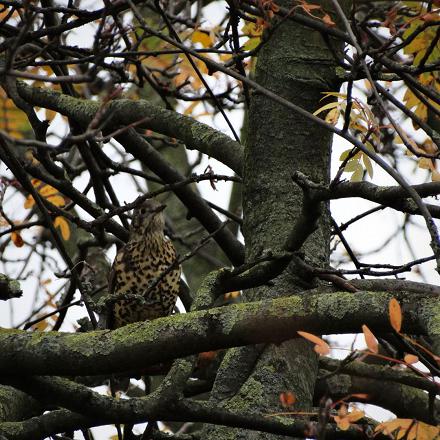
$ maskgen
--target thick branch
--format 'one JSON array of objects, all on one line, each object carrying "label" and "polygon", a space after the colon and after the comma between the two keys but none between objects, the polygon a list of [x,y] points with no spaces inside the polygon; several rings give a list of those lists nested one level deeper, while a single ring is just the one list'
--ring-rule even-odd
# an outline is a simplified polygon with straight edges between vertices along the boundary
[{"label": "thick branch", "polygon": [[[105,126],[112,129],[122,126],[129,126],[134,123],[139,123],[138,127],[147,128],[164,135],[179,139],[191,149],[195,149],[216,159],[228,166],[239,175],[241,175],[243,150],[241,145],[226,135],[190,117],[159,107],[145,100],[135,100],[122,99],[111,101],[106,109],[105,118]],[[17,88],[21,97],[31,104],[54,110],[86,126],[92,121],[101,106],[99,102],[74,98],[54,91],[27,86],[24,82],[17,82]]]},{"label": "thick branch", "polygon": [[[369,182],[344,182],[332,187],[326,187],[314,188],[314,196],[321,200],[331,200],[343,198],[360,197],[395,209],[410,214],[420,214],[419,209],[413,200],[408,198],[408,192],[402,186],[393,186],[383,187],[375,185]],[[413,185],[412,188],[422,197],[437,196],[440,192],[440,182],[431,182],[418,185]],[[433,216],[437,218],[440,217],[440,207],[433,205],[425,204]]]},{"label": "thick branch", "polygon": [[[394,383],[384,380],[369,379],[341,374],[332,377],[327,380],[327,386],[320,390],[325,392],[329,391],[333,399],[345,398],[347,395],[363,393],[368,394],[368,402],[389,410],[394,413],[400,418],[414,418],[432,424],[437,422],[431,418],[429,407],[429,395],[421,390],[402,384]],[[440,408],[439,400],[434,401],[435,412],[437,413]]]},{"label": "thick branch", "polygon": [[[254,414],[238,414],[225,411],[195,402],[182,402],[168,409],[166,414],[159,420],[174,421],[204,422],[234,427],[240,427],[278,434],[301,438],[311,437],[310,432],[317,429],[316,422],[310,422],[282,417],[270,418]],[[86,417],[67,410],[58,410],[20,422],[0,423],[0,438],[5,435],[8,440],[29,440],[42,439],[59,432],[74,430],[81,428],[97,426],[113,423],[109,416],[102,419]],[[334,425],[327,425],[325,433],[328,440],[350,439],[354,440],[365,438],[363,433],[356,426],[346,431],[341,431]],[[149,417],[145,414],[140,418],[131,416],[123,418],[124,423],[133,423],[150,420],[154,421],[155,417]],[[385,436],[379,435],[375,437],[379,440],[386,440]],[[128,407],[131,401],[123,401]],[[371,426],[367,425],[363,428],[371,430]]]},{"label": "thick branch", "polygon": [[414,294],[430,295],[435,296],[440,296],[440,287],[432,284],[411,281],[398,279],[354,279],[349,282],[354,286],[361,290],[387,291],[391,292],[400,291],[405,291]]},{"label": "thick branch", "polygon": [[345,373],[349,375],[386,381],[394,382],[418,388],[429,392],[436,393],[439,391],[439,386],[434,382],[425,378],[418,376],[410,370],[397,370],[389,366],[369,364],[359,361],[355,361],[345,365],[341,364],[338,360],[325,357],[320,360],[320,367],[330,371],[334,371],[340,373]]},{"label": "thick branch", "polygon": [[1,329],[0,334],[0,374],[67,375],[89,375],[128,371],[204,351],[267,342],[278,342],[297,337],[297,330],[303,330],[319,334],[346,333],[359,332],[360,323],[364,323],[377,334],[391,331],[388,315],[388,302],[393,295],[399,299],[405,312],[403,330],[412,334],[429,333],[436,342],[439,332],[437,326],[439,302],[431,297],[425,300],[419,297],[415,304],[396,293],[372,292],[338,292],[323,295],[295,296],[228,306],[162,318],[149,322],[135,323],[113,331],[97,331],[84,334],[76,334],[49,332],[45,333],[31,333],[18,330]]},{"label": "thick branch", "polygon": [[43,408],[39,402],[23,392],[8,386],[0,385],[0,421],[18,421],[43,413]]}]

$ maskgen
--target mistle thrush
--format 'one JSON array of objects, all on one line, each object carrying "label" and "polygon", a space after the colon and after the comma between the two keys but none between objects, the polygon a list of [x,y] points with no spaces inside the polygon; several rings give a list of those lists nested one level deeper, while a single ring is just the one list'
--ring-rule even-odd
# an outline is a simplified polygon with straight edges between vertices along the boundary
[{"label": "mistle thrush", "polygon": [[132,220],[128,242],[118,252],[114,260],[109,280],[109,292],[114,295],[129,294],[143,296],[142,302],[135,298],[122,299],[115,302],[110,313],[108,326],[111,330],[134,322],[150,320],[172,314],[179,291],[181,268],[176,262],[176,254],[174,246],[164,235],[165,220],[162,211],[166,207],[154,200],[147,200],[134,210]]}]

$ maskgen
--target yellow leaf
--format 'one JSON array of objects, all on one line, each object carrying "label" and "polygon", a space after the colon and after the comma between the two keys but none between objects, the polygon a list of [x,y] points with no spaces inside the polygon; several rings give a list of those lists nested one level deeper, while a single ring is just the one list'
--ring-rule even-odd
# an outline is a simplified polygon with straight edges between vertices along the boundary
[{"label": "yellow leaf", "polygon": [[366,123],[362,121],[364,120],[358,116],[360,115],[356,115],[355,118],[352,118],[349,125],[350,129],[364,133],[368,131],[368,128],[360,122],[363,122],[364,124]]},{"label": "yellow leaf", "polygon": [[47,198],[47,197],[58,193],[58,190],[55,188],[51,186],[46,184],[39,190],[39,192],[43,197]]},{"label": "yellow leaf", "polygon": [[24,153],[24,157],[26,161],[27,161],[33,165],[38,166],[40,162],[38,161],[34,155],[34,151],[31,149],[27,149]]},{"label": "yellow leaf", "polygon": [[27,209],[31,208],[35,203],[35,201],[34,199],[30,194],[26,199],[24,204],[24,208]]},{"label": "yellow leaf", "polygon": [[225,63],[231,60],[232,56],[233,55],[227,54],[220,54],[219,57],[222,62]]},{"label": "yellow leaf", "polygon": [[213,44],[213,42],[209,33],[197,30],[192,34],[191,39],[193,43],[199,43],[205,48],[211,47]]},{"label": "yellow leaf", "polygon": [[43,331],[48,327],[49,323],[47,319],[45,320],[40,321],[32,326],[32,329],[35,330],[39,331]]},{"label": "yellow leaf", "polygon": [[426,106],[424,104],[420,103],[419,106],[418,104],[414,113],[417,117],[418,116],[421,120],[426,122],[428,117],[428,110]]},{"label": "yellow leaf", "polygon": [[330,124],[335,125],[337,124],[339,118],[340,112],[338,108],[333,108],[335,109],[330,110],[326,116],[325,119],[326,122]]},{"label": "yellow leaf", "polygon": [[260,44],[261,40],[260,38],[249,38],[243,46],[242,49],[245,51],[250,51],[254,49]]},{"label": "yellow leaf", "polygon": [[346,149],[348,150],[344,150],[341,154],[339,158],[340,161],[342,162],[347,158],[351,151],[351,149]]},{"label": "yellow leaf", "polygon": [[55,195],[47,197],[47,200],[57,207],[61,207],[65,205],[65,199],[60,195]]},{"label": "yellow leaf", "polygon": [[407,89],[404,95],[403,100],[408,108],[410,109],[413,107],[414,107],[420,103],[420,101],[413,92],[409,89]]},{"label": "yellow leaf", "polygon": [[331,92],[327,91],[329,92],[322,92],[323,95],[324,93],[324,97],[320,99],[322,100],[330,96],[333,96],[341,98],[342,100],[346,100],[347,98],[347,94],[343,93],[335,92]]},{"label": "yellow leaf", "polygon": [[45,109],[46,119],[46,120],[51,121],[54,119],[57,114],[58,113],[54,111],[49,109]]},{"label": "yellow leaf", "polygon": [[14,230],[11,234],[11,239],[15,246],[18,247],[22,247],[24,244],[24,242],[19,232],[15,231]]},{"label": "yellow leaf", "polygon": [[361,165],[359,164],[358,168],[356,170],[352,175],[350,179],[350,181],[355,182],[359,182],[363,180],[363,177],[364,171]]},{"label": "yellow leaf", "polygon": [[70,237],[70,228],[69,224],[65,218],[60,216],[57,216],[54,221],[54,226],[60,228],[61,234],[64,241],[68,241]]},{"label": "yellow leaf", "polygon": [[398,301],[394,298],[392,298],[389,303],[389,316],[391,325],[396,332],[400,332],[401,328],[402,320],[402,313],[400,305]]},{"label": "yellow leaf", "polygon": [[377,354],[379,350],[378,349],[378,344],[376,339],[371,331],[366,325],[362,325],[362,328],[366,344],[369,350],[373,353]]},{"label": "yellow leaf", "polygon": [[424,157],[423,157],[418,160],[418,167],[422,169],[432,169],[433,166],[432,161],[431,159]]},{"label": "yellow leaf", "polygon": [[373,176],[373,170],[372,163],[369,157],[365,154],[362,155],[363,162],[367,171],[367,172],[371,179]]},{"label": "yellow leaf", "polygon": [[360,167],[362,168],[360,164],[359,163],[358,159],[357,159],[354,157],[347,162],[344,168],[344,171],[347,172],[354,172]]},{"label": "yellow leaf", "polygon": [[338,101],[333,101],[335,102],[331,102],[323,106],[314,112],[313,115],[315,115],[315,116],[326,110],[334,108],[338,106],[339,105]]},{"label": "yellow leaf", "polygon": [[189,105],[185,110],[183,114],[187,116],[192,114],[192,113],[195,108],[199,103],[198,101],[195,101]]},{"label": "yellow leaf", "polygon": [[422,146],[421,146],[424,151],[429,154],[436,154],[438,150],[437,146],[434,143],[431,139],[427,138],[423,143]]}]

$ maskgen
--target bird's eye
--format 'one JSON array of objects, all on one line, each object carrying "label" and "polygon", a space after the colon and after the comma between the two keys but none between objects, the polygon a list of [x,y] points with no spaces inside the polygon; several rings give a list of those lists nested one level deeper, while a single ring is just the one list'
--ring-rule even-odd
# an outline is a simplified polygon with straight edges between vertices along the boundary
[{"label": "bird's eye", "polygon": [[142,208],[140,211],[141,214],[145,214],[146,211],[145,208]]}]

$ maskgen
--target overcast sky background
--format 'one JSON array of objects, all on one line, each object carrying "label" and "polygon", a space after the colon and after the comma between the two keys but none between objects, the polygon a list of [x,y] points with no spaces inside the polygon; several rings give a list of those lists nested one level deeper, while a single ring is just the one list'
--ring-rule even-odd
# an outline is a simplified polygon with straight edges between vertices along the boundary
[{"label": "overcast sky background", "polygon": [[[354,251],[370,251],[377,248],[403,223],[404,216],[388,208],[352,225],[344,234]],[[21,283],[24,293],[22,298],[0,303],[0,326],[8,327],[16,325],[28,316],[34,306],[35,278],[30,275]],[[384,248],[362,259],[363,262],[398,264],[412,260],[409,250],[400,236]],[[336,221],[340,224],[376,205],[368,201],[357,199],[344,199],[331,202],[331,211]],[[408,229],[417,258],[428,256],[432,254],[429,244],[430,238],[420,217],[413,217],[415,224]],[[224,208],[228,206],[231,183],[219,181],[216,185],[217,191],[213,190],[209,182],[201,182],[198,187],[204,197]],[[121,203],[134,201],[138,194],[130,177],[122,174],[112,178]],[[407,180],[413,184],[426,182],[428,176],[426,170],[419,170],[414,174],[414,161],[405,156],[402,150],[402,159],[399,168]],[[5,210],[8,215],[17,220],[22,219],[27,211],[23,208],[24,198],[18,195],[14,196],[13,203],[7,201],[13,191],[9,189],[6,194]],[[94,26],[84,26],[69,37],[69,42],[83,46],[88,45],[93,37]],[[86,316],[85,307],[71,307],[61,330],[73,331],[77,319]],[[336,137],[334,141],[332,165],[332,177],[339,167],[339,155],[350,146],[345,140]],[[201,164],[196,168],[196,172],[202,173],[208,164],[216,174],[233,174],[227,167],[215,160],[205,157]],[[393,179],[377,166],[373,164],[374,172],[372,182],[378,185],[396,185]],[[434,263],[426,263],[421,269],[425,280],[436,285],[439,280]],[[215,21],[224,14],[224,2],[208,5],[206,16]],[[217,116],[214,121],[209,117],[202,117],[198,119],[230,135],[229,129],[221,116]],[[68,132],[61,118],[57,117],[49,129],[61,138]],[[5,254],[11,258],[21,258],[29,252],[28,247],[18,248],[9,245]],[[343,338],[330,337],[332,346],[350,345],[354,337],[346,334]],[[242,120],[242,111],[235,111],[228,114],[239,134]],[[109,428],[95,428],[96,439],[104,439],[115,432]],[[391,413],[382,410],[378,412],[369,406],[369,414],[381,420],[389,419]],[[415,133],[408,122],[401,121],[403,127],[420,141],[424,140],[419,133]],[[23,238],[32,242],[32,238],[37,232],[37,228],[23,232]],[[61,281],[54,280],[45,287],[51,292],[55,292]],[[411,272],[404,275],[408,279],[420,281],[420,276]],[[344,358],[349,352],[334,349],[333,355]],[[190,161],[195,161],[198,152],[188,151]],[[362,337],[358,337],[357,348],[366,347]],[[81,189],[87,184],[87,176],[81,178]],[[111,261],[115,253],[114,245],[108,254]],[[98,8],[98,2],[90,2],[92,10]],[[365,97],[359,90],[356,95],[365,102]],[[212,24],[207,20],[202,27],[209,28]],[[52,137],[49,142],[56,144],[60,141]],[[397,97],[403,95],[403,90],[396,90]],[[113,151],[110,146],[105,145],[105,152]],[[215,80],[209,76],[208,80],[212,86]],[[112,158],[118,161],[121,157],[113,154]],[[339,245],[336,255],[344,251]],[[47,278],[53,278],[53,273],[47,273]],[[35,262],[32,270],[39,271]],[[0,268],[0,272],[7,272],[4,268]],[[343,174],[347,179],[351,175]],[[2,163],[2,174],[5,169]],[[437,203],[434,199],[429,203]],[[394,89],[399,87],[394,83]]]}]

